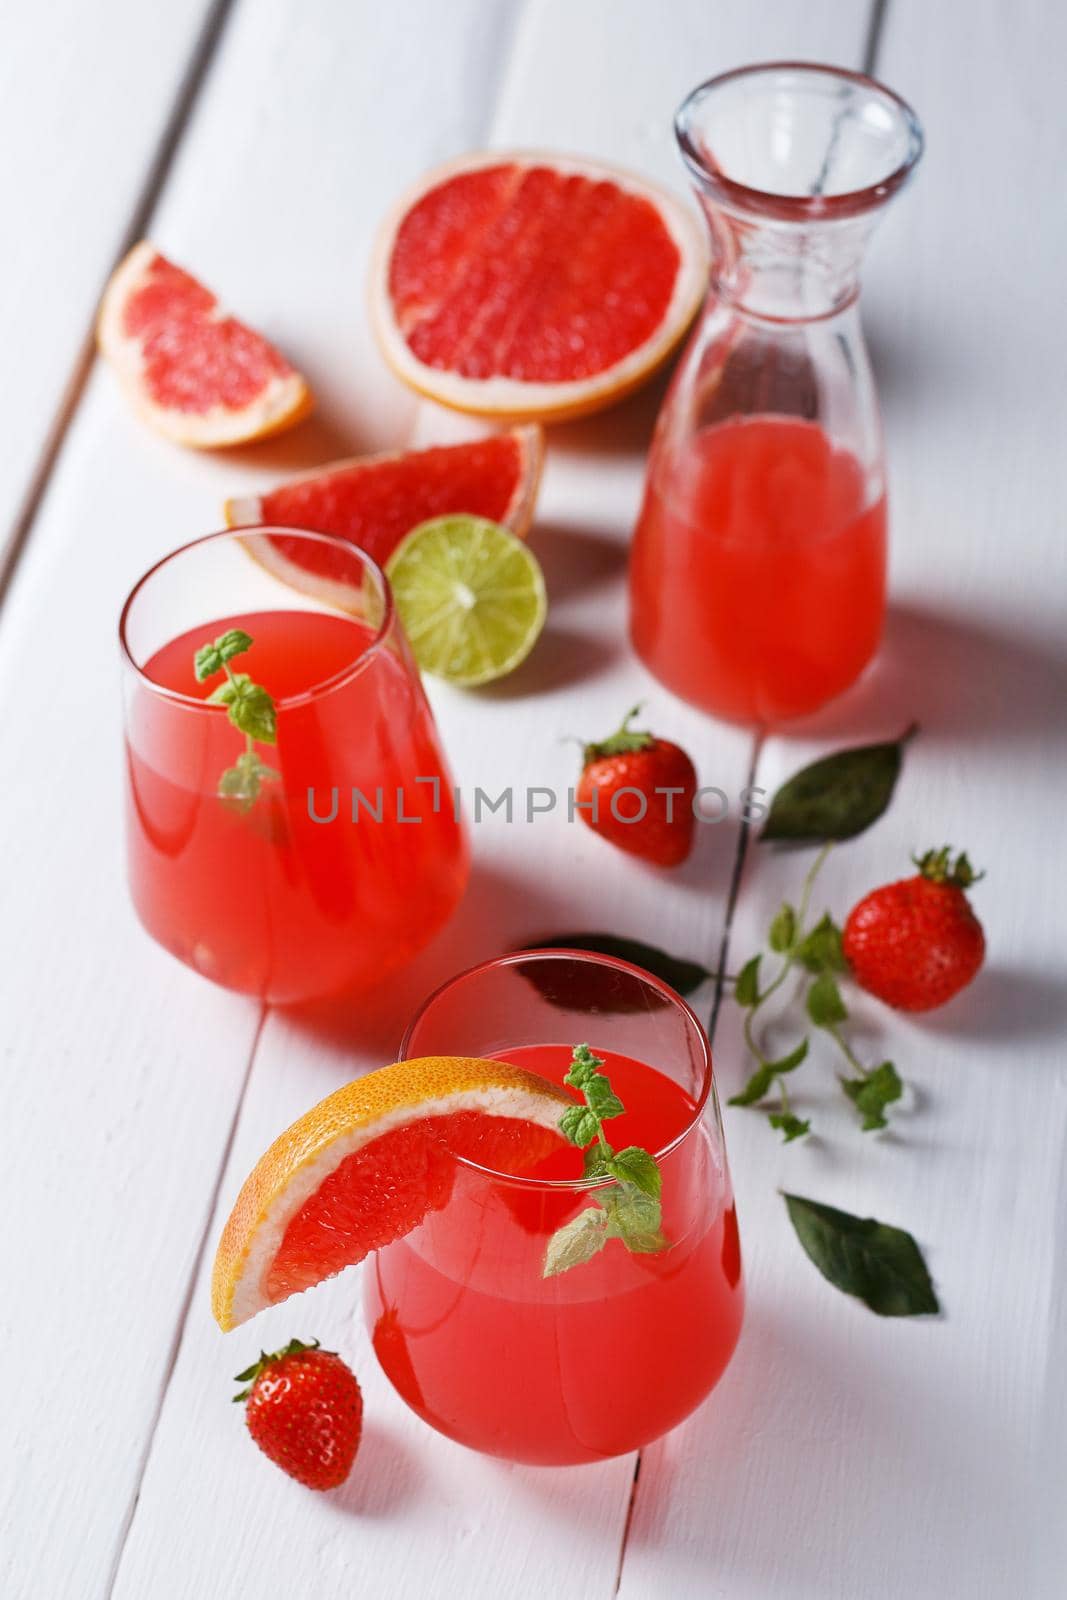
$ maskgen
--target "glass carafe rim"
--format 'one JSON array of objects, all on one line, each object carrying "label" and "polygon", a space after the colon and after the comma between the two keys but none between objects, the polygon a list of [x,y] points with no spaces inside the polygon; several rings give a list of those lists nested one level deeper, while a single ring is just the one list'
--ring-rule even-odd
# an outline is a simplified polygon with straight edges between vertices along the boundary
[{"label": "glass carafe rim", "polygon": [[[257,524],[218,530],[186,541],[157,560],[134,582],[121,609],[117,630],[122,660],[144,688],[161,699],[192,708],[203,714],[227,714],[227,706],[163,686],[148,675],[133,653],[128,635],[132,610],[145,588],[162,570],[197,548],[220,541],[241,541],[253,536],[272,535],[304,539],[342,552],[358,560],[377,586],[382,606],[381,621],[372,633],[363,648],[340,670],[303,691],[276,698],[278,712],[317,701],[361,673],[387,641],[396,624],[395,600],[384,571],[366,551],[352,541],[307,529],[271,524]],[[322,614],[356,616],[339,605],[323,602],[330,608]],[[310,598],[303,590],[292,589],[294,597]],[[308,609],[309,615],[321,614]]]},{"label": "glass carafe rim", "polygon": [[[453,975],[437,986],[421,1003],[405,1030],[400,1049],[400,1060],[409,1059],[410,1042],[426,1015],[443,995],[466,981],[497,968],[545,960],[572,960],[613,970],[634,978],[661,994],[690,1024],[700,1045],[702,1058],[700,1090],[684,1126],[663,1147],[651,1152],[657,1161],[669,1156],[692,1136],[701,1123],[706,1108],[714,1092],[714,1069],[711,1045],[706,1030],[693,1009],[674,988],[645,969],[623,959],[600,952],[571,947],[535,947],[492,956]],[[614,1180],[601,1178],[545,1179],[500,1172],[462,1155],[452,1154],[457,1163],[491,1182],[530,1191],[579,1193],[605,1187]]]},{"label": "glass carafe rim", "polygon": [[[675,115],[674,128],[677,142],[689,171],[701,187],[712,191],[713,197],[735,205],[741,210],[772,220],[809,224],[856,217],[881,207],[905,183],[924,151],[924,137],[921,122],[912,107],[902,96],[881,81],[865,73],[826,63],[789,59],[753,63],[716,74],[694,87],[686,96]],[[834,195],[788,195],[747,185],[711,165],[692,137],[690,119],[695,106],[712,92],[742,79],[786,72],[805,75],[836,78],[891,102],[900,114],[909,138],[907,157],[892,171],[872,185]]]}]

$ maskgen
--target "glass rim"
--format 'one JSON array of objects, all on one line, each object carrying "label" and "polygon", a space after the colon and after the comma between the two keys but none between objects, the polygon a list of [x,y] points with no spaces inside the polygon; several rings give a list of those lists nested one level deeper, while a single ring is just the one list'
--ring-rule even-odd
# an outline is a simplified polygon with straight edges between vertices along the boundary
[{"label": "glass rim", "polygon": [[[434,1004],[450,990],[468,980],[497,968],[519,965],[523,962],[568,959],[617,971],[633,977],[657,992],[689,1022],[700,1044],[703,1060],[700,1093],[684,1126],[667,1144],[649,1153],[658,1161],[672,1154],[697,1129],[713,1091],[714,1077],[712,1049],[706,1030],[693,1009],[679,993],[664,981],[641,967],[617,957],[571,947],[535,947],[528,950],[511,951],[489,958],[455,974],[441,983],[423,1000],[404,1032],[400,1048],[400,1060],[407,1060],[409,1043],[416,1029]],[[543,1179],[502,1172],[450,1151],[457,1163],[495,1183],[503,1183],[531,1191],[580,1193],[609,1186],[614,1180],[607,1178]]]},{"label": "glass rim", "polygon": [[[200,546],[223,540],[237,541],[258,534],[278,534],[310,540],[355,556],[378,583],[383,601],[383,617],[372,637],[348,665],[305,690],[275,698],[278,711],[314,702],[354,678],[378,651],[394,628],[396,617],[395,601],[386,575],[374,558],[352,541],[310,530],[273,524],[257,524],[235,528],[226,528],[191,539],[159,558],[133,584],[121,609],[118,622],[118,640],[123,660],[147,689],[161,698],[208,713],[227,712],[226,706],[164,686],[149,676],[134,657],[128,638],[128,627],[133,606],[148,583],[165,567]],[[312,594],[291,585],[293,594]],[[341,606],[335,606],[334,614],[348,615]]]},{"label": "glass rim", "polygon": [[[819,221],[858,216],[883,204],[903,185],[923,154],[925,140],[921,122],[911,105],[897,92],[869,74],[834,65],[793,59],[758,62],[719,73],[692,88],[681,103],[674,117],[674,132],[684,160],[696,179],[753,212],[783,221]],[[909,146],[904,162],[876,183],[835,195],[788,195],[747,185],[731,177],[719,168],[711,168],[692,137],[691,115],[698,101],[736,80],[789,72],[810,78],[831,77],[854,85],[893,104],[909,134]]]}]

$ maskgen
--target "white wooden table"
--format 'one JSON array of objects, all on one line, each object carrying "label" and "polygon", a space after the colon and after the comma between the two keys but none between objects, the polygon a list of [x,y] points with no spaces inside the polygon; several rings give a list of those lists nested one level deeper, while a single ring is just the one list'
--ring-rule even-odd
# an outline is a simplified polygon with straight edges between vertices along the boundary
[{"label": "white wooden table", "polygon": [[[1060,1597],[1067,1583],[1067,1077],[1063,1047],[1064,526],[1063,90],[1067,11],[1032,0],[889,0],[879,30],[862,0],[670,0],[167,0],[49,0],[5,9],[0,40],[0,333],[0,527],[12,569],[0,616],[2,1191],[0,1593],[8,1600],[421,1596],[778,1600]],[[892,477],[893,608],[884,657],[860,687],[821,718],[763,744],[687,711],[647,678],[624,646],[623,565],[658,388],[599,418],[554,430],[535,539],[553,597],[549,635],[525,670],[494,692],[432,694],[462,784],[570,782],[569,732],[597,733],[638,697],[697,758],[704,783],[770,786],[816,751],[923,721],[892,813],[826,869],[827,900],[842,909],[918,847],[952,838],[990,870],[975,897],[991,946],[980,984],[944,1017],[912,1024],[871,1005],[863,1021],[916,1087],[891,1136],[861,1140],[821,1062],[820,1141],[783,1149],[754,1113],[726,1112],[751,1294],[743,1343],[719,1391],[684,1427],[635,1458],[570,1471],[512,1469],[455,1447],[409,1414],[379,1373],[357,1314],[353,1273],[224,1340],[208,1316],[206,1275],[220,1222],[248,1165],[289,1119],[346,1078],[391,1059],[409,1010],[438,978],[525,935],[580,926],[612,927],[705,959],[719,951],[739,842],[734,822],[703,830],[698,855],[666,885],[557,816],[528,827],[487,820],[476,830],[474,883],[453,928],[342,1035],[312,1033],[207,985],[156,949],[135,924],[123,887],[115,614],[128,585],[156,556],[218,523],[221,498],[335,456],[437,435],[449,422],[394,384],[377,357],[362,309],[369,240],[390,197],[431,162],[482,144],[573,147],[684,186],[669,132],[672,107],[697,79],[747,60],[779,56],[869,64],[914,102],[928,130],[928,156],[870,252],[865,315],[885,405]],[[308,370],[322,401],[318,420],[275,445],[215,459],[183,454],[141,430],[87,350],[91,310],[123,242],[143,232],[198,272]],[[299,1324],[350,1355],[366,1388],[368,1424],[359,1466],[342,1492],[317,1497],[296,1488],[252,1450],[228,1401],[231,1373]],[[946,1309],[942,1320],[886,1323],[830,1289],[798,1251],[776,1190],[781,1185],[912,1228],[924,1245]],[[768,914],[796,880],[796,863],[749,849],[729,935],[735,958],[755,949]],[[714,1041],[724,1098],[745,1071],[729,1006]]]}]

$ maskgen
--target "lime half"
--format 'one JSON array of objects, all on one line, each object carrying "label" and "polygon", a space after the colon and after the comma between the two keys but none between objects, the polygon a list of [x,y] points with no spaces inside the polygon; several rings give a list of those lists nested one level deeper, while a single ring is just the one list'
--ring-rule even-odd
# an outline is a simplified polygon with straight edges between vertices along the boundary
[{"label": "lime half", "polygon": [[415,526],[394,551],[385,567],[404,628],[420,668],[463,687],[484,684],[510,673],[527,657],[542,630],[548,609],[542,569],[525,545],[503,526],[481,517],[450,513]]}]

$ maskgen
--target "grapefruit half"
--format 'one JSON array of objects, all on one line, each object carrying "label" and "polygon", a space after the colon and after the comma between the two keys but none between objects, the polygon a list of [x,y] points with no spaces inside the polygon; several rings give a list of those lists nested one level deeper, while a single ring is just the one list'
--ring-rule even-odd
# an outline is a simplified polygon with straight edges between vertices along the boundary
[{"label": "grapefruit half", "polygon": [[[224,505],[228,527],[290,527],[333,535],[357,545],[382,566],[409,531],[422,522],[444,514],[469,513],[503,524],[520,538],[527,532],[534,509],[543,459],[543,438],[540,428],[528,425],[469,442],[342,461],[302,476],[263,494],[230,499]],[[250,537],[246,546],[257,559],[283,581],[306,591],[338,577],[338,555],[331,548],[271,532]]]},{"label": "grapefruit half", "polygon": [[356,1080],[326,1098],[286,1130],[261,1157],[242,1187],[218,1244],[212,1280],[212,1307],[218,1323],[226,1332],[264,1309],[333,1275],[406,1234],[449,1199],[457,1154],[497,1172],[517,1174],[530,1169],[564,1142],[557,1125],[562,1112],[576,1102],[563,1089],[534,1074],[494,1059],[428,1057],[394,1064]]},{"label": "grapefruit half", "polygon": [[98,343],[136,409],[159,431],[178,443],[200,448],[219,448],[268,436],[296,424],[311,408],[313,398],[307,384],[270,342],[221,308],[215,295],[190,274],[165,259],[149,241],[138,242],[115,271],[104,294],[98,320]]},{"label": "grapefruit half", "polygon": [[707,249],[701,224],[686,205],[642,178],[593,161],[550,153],[488,153],[467,156],[428,174],[400,200],[379,231],[370,284],[373,323],[385,357],[401,380],[453,409],[502,417],[556,419],[591,412],[616,401],[645,381],[676,345],[700,303],[707,277]]}]

